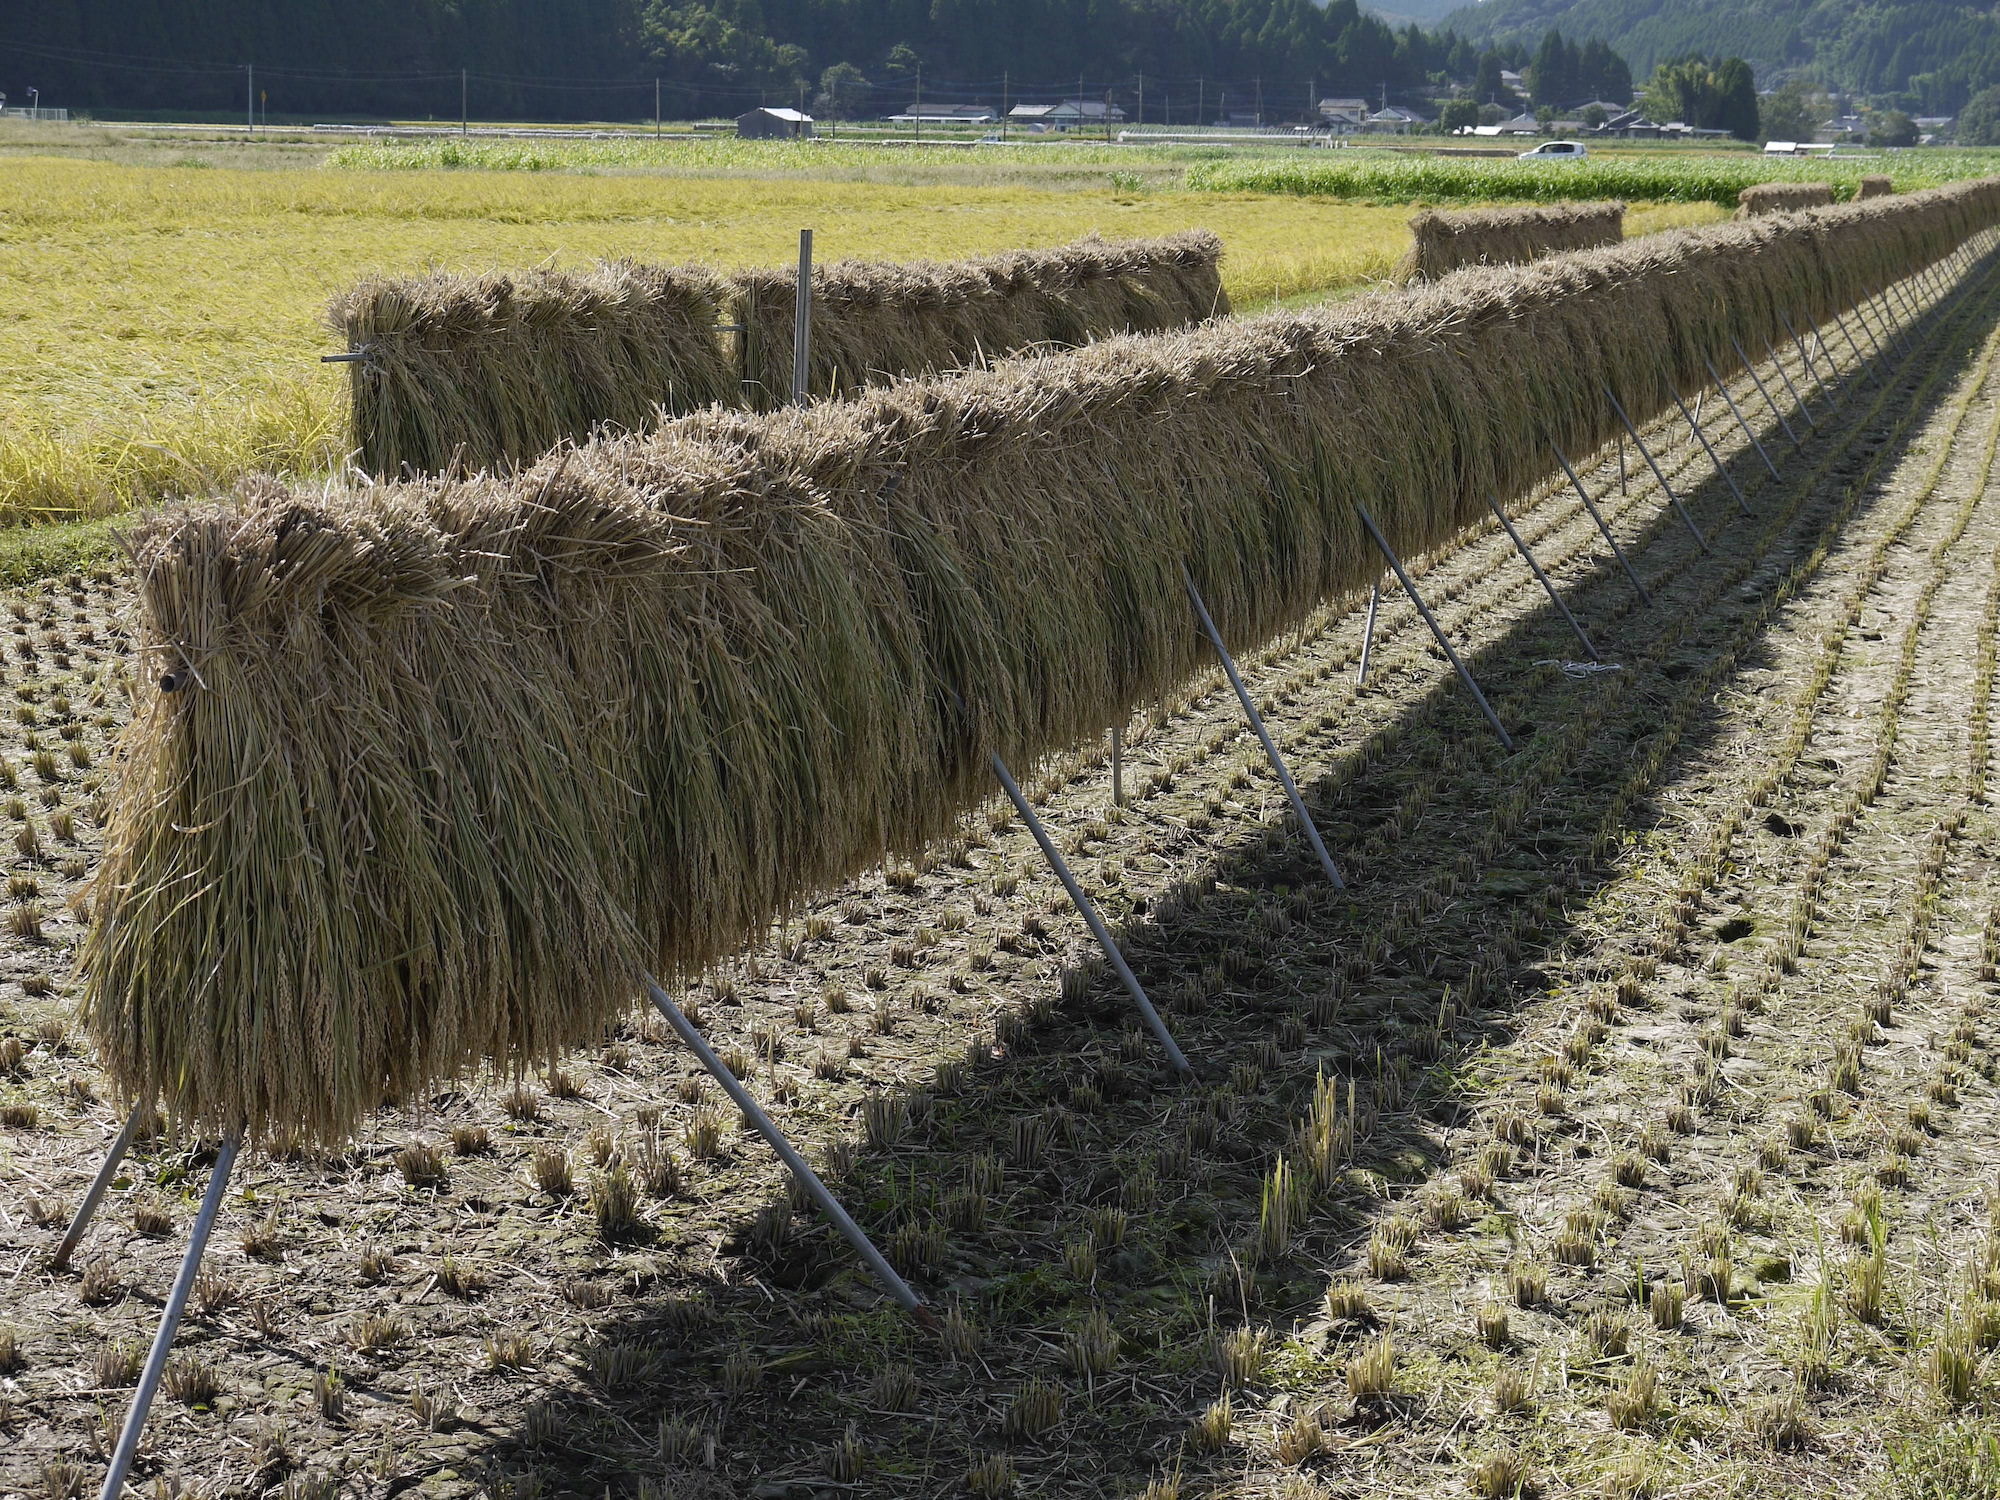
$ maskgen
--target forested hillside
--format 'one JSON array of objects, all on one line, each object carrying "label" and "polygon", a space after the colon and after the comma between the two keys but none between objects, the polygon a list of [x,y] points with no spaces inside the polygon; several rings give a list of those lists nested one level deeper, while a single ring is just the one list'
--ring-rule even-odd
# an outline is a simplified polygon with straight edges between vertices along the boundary
[{"label": "forested hillside", "polygon": [[241,109],[250,63],[273,112],[458,114],[461,68],[474,75],[473,114],[569,117],[650,115],[654,77],[663,79],[668,114],[720,113],[812,93],[827,66],[850,63],[874,85],[873,101],[907,103],[922,76],[926,98],[1044,96],[1083,84],[1096,97],[1110,90],[1132,111],[1141,75],[1149,79],[1149,115],[1177,90],[1179,118],[1224,96],[1297,115],[1311,90],[1398,96],[1430,90],[1441,74],[1472,79],[1478,56],[1448,35],[1395,28],[1344,0],[968,0],[359,0],[33,0],[0,19],[0,90],[38,86],[43,102],[81,108]]},{"label": "forested hillside", "polygon": [[1951,4],[1944,0],[1889,0],[1885,3],[1854,3],[1850,0],[1487,0],[1455,12],[1443,23],[1482,42],[1510,39],[1532,43],[1553,25],[1572,37],[1601,37],[1617,46],[1641,78],[1658,62],[1687,53],[1742,56],[1752,64],[1761,84],[1804,73],[1831,87],[1901,103],[1922,113],[1953,113],[1974,91],[2000,83],[2000,6]]}]

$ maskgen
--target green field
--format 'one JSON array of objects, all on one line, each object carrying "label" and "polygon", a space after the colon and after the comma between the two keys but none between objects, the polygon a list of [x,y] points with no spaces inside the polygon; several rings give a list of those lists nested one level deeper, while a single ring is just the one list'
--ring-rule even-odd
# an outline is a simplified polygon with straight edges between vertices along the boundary
[{"label": "green field", "polygon": [[728,139],[452,140],[328,143],[295,133],[252,143],[240,134],[11,125],[0,130],[0,521],[102,515],[167,495],[215,490],[259,470],[302,476],[336,470],[347,447],[343,378],[316,358],[336,345],[323,317],[327,301],[368,274],[505,269],[619,257],[737,267],[785,261],[802,226],[815,228],[821,258],[943,258],[1060,243],[1090,233],[1121,239],[1205,226],[1225,240],[1225,283],[1239,312],[1341,295],[1378,283],[1405,249],[1410,205],[1577,195],[1627,198],[1631,234],[1713,221],[1743,183],[1805,172],[1834,177],[1886,166],[1904,187],[1986,170],[2000,154],[1910,152],[1889,161],[1770,163],[1746,152],[1632,149],[1559,170],[1405,148],[1331,151],[1055,141],[1005,146],[748,143]]},{"label": "green field", "polygon": [[1198,163],[1188,173],[1189,186],[1224,193],[1287,193],[1347,202],[1451,203],[1617,199],[1665,203],[1709,203],[1732,209],[1742,188],[1777,180],[1832,183],[1847,198],[1864,174],[1889,175],[1900,192],[2000,171],[2000,151],[1909,151],[1815,159],[1655,148],[1623,151],[1601,150],[1582,163],[1536,163],[1507,158],[1350,152],[1296,153],[1287,157]]}]

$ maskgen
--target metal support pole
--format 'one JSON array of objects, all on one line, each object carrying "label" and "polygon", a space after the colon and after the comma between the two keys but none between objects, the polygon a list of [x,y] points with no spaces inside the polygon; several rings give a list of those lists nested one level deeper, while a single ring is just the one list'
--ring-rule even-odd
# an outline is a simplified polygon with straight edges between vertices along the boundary
[{"label": "metal support pole", "polygon": [[1420,596],[1398,557],[1364,505],[1357,501],[1356,509],[1370,535],[1461,679],[1507,750],[1511,752],[1514,747],[1511,737],[1430,610]]},{"label": "metal support pole", "polygon": [[1112,938],[1112,933],[1082,888],[1050,836],[1002,758],[996,754],[989,759],[1003,789],[1048,863],[1096,940],[1127,990],[1174,1070],[1192,1078],[1194,1070],[1146,995],[1146,991]]},{"label": "metal support pole", "polygon": [[1607,383],[1602,388],[1610,401],[1626,432],[1632,439],[1662,489],[1704,553],[1710,551],[1709,544],[1681,502],[1641,438],[1636,428]]},{"label": "metal support pole", "polygon": [[1202,628],[1216,652],[1245,713],[1284,789],[1303,830],[1326,876],[1336,889],[1346,889],[1346,884],[1325,846],[1294,779],[1216,626],[1197,587],[1183,565],[1184,583]]},{"label": "metal support pole", "polygon": [[[1870,339],[1874,358],[1878,364],[1886,363],[1887,357],[1875,333],[1861,313],[1859,303],[1854,309],[1858,323]],[[1853,338],[1846,325],[1843,317],[1837,310],[1834,315],[1836,323],[1850,343],[1857,358],[1857,368],[1871,357]]]},{"label": "metal support pole", "polygon": [[1651,597],[1603,518],[1595,506],[1574,468],[1558,444],[1551,440],[1551,447],[1584,507],[1589,514],[1644,604],[1651,605]]},{"label": "metal support pole", "polygon": [[1796,450],[1801,449],[1802,445],[1796,433],[1758,374],[1740,342],[1732,335],[1731,340],[1732,348],[1737,355],[1745,371],[1749,376]]},{"label": "metal support pole", "polygon": [[1621,495],[1629,495],[1629,478],[1627,464],[1627,459],[1624,436],[1621,432],[1617,437],[1620,477],[1620,489]]},{"label": "metal support pole", "polygon": [[1820,379],[1820,367],[1812,361],[1812,354],[1806,350],[1806,340],[1800,337],[1789,316],[1780,308],[1778,318],[1798,348],[1798,360],[1814,384],[1820,388],[1820,398],[1830,406],[1838,406],[1833,393],[1826,387],[1826,382]]},{"label": "metal support pole", "polygon": [[1191,1077],[1194,1071],[1126,961],[1093,904],[1084,893],[1001,757],[995,752],[989,761],[1005,792],[1113,966],[1175,1070]]},{"label": "metal support pole", "polygon": [[1122,770],[1123,750],[1123,726],[1114,724],[1110,731],[1110,746],[1114,805],[1123,806],[1125,801]]},{"label": "metal support pole", "polygon": [[1550,600],[1574,633],[1581,647],[1591,660],[1601,662],[1602,658],[1506,514],[1495,493],[1489,492],[1489,504],[1496,518],[1547,594]]},{"label": "metal support pole", "polygon": [[1733,476],[1722,463],[1709,441],[1695,416],[1691,414],[1676,390],[1669,384],[1669,393],[1686,421],[1698,443],[1709,458],[1716,473],[1729,487],[1743,513],[1749,514],[1747,503]]},{"label": "metal support pole", "polygon": [[1381,582],[1379,574],[1372,585],[1356,681],[1358,686],[1365,685],[1369,668],[1377,618],[1381,597]]},{"label": "metal support pole", "polygon": [[1875,305],[1875,315],[1886,333],[1889,343],[1907,358],[1915,352],[1894,313],[1894,305],[1886,286],[1869,299]]},{"label": "metal support pole", "polygon": [[240,1130],[223,1139],[180,1266],[111,1459],[99,1500],[118,1500],[142,1439],[150,1407],[157,1392],[185,1307],[193,1288],[241,1142]]},{"label": "metal support pole", "polygon": [[916,1294],[887,1261],[770,1118],[759,1103],[715,1053],[706,1040],[651,974],[640,974],[641,982],[654,1006],[772,1148],[789,1171],[860,1256],[896,1302],[927,1326],[934,1326],[936,1320]]},{"label": "metal support pole", "polygon": [[813,295],[812,290],[813,230],[800,230],[798,268],[795,301],[794,356],[792,399],[794,404],[803,405],[809,398],[809,365]]},{"label": "metal support pole", "polygon": [[1889,355],[1898,352],[1892,333],[1878,329],[1879,317],[1869,317],[1869,308],[1877,298],[1872,294],[1858,301],[1854,309],[1857,320],[1864,328],[1878,352],[1878,357],[1886,360]]},{"label": "metal support pole", "polygon": [[1779,375],[1798,409],[1805,417],[1810,426],[1816,429],[1818,425],[1817,418],[1784,367],[1773,342],[1767,339],[1767,358]]},{"label": "metal support pole", "polygon": [[[1704,366],[1745,435],[1774,479],[1778,477],[1778,472],[1767,451],[1728,390],[1712,361],[1704,355]],[[1739,490],[1738,497],[1740,503],[1742,497]]]},{"label": "metal support pole", "polygon": [[1920,318],[1920,312],[1906,281],[1890,283],[1889,292],[1900,308],[1904,327]]},{"label": "metal support pole", "polygon": [[58,1271],[66,1269],[106,1191],[116,1175],[121,1162],[136,1135],[145,1105],[135,1105],[111,1144],[64,1237],[51,1258],[50,1269]]}]

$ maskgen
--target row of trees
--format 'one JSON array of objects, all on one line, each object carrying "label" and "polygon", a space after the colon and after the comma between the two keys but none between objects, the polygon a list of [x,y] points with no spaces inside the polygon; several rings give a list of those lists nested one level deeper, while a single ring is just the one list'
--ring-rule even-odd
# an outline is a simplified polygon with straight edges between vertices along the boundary
[{"label": "row of trees", "polygon": [[237,0],[37,0],[0,22],[0,88],[36,86],[45,100],[78,108],[241,109],[251,63],[273,113],[456,115],[461,68],[475,77],[474,115],[627,118],[650,112],[653,79],[661,79],[665,112],[677,116],[728,113],[764,102],[824,101],[855,114],[926,99],[1045,95],[1079,78],[1094,95],[1121,80],[1120,104],[1135,109],[1137,79],[1148,78],[1147,115],[1157,119],[1171,96],[1177,120],[1218,109],[1261,101],[1275,117],[1302,116],[1316,93],[1411,101],[1488,83],[1501,104],[1500,69],[1528,72],[1537,104],[1630,98],[1630,70],[1605,43],[1574,44],[1553,33],[1533,57],[1519,44],[1481,51],[1449,30],[1397,29],[1349,0],[920,0]]}]

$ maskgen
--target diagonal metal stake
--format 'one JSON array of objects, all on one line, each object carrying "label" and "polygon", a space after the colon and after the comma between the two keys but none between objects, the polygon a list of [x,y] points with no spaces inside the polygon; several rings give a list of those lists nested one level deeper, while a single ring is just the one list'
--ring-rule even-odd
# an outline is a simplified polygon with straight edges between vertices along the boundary
[{"label": "diagonal metal stake", "polygon": [[1904,332],[1896,315],[1893,301],[1886,285],[1879,289],[1872,300],[1876,303],[1876,316],[1886,331],[1892,344],[1907,357],[1914,353],[1914,347]]},{"label": "diagonal metal stake", "polygon": [[178,1329],[240,1147],[240,1129],[227,1136],[222,1143],[185,1252],[154,1339],[145,1360],[135,1393],[110,1461],[100,1500],[118,1500],[132,1465]]},{"label": "diagonal metal stake", "polygon": [[1416,589],[1399,558],[1365,506],[1357,500],[1356,509],[1368,532],[1486,718],[1508,751],[1514,750],[1513,741],[1472,675]]},{"label": "diagonal metal stake", "polygon": [[1740,342],[1732,335],[1731,344],[1742,365],[1796,450],[1803,448],[1800,439],[1758,374]]},{"label": "diagonal metal stake", "polygon": [[878,1250],[751,1094],[714,1052],[707,1041],[650,973],[642,973],[639,978],[651,1002],[779,1157],[781,1161],[867,1265],[896,1302],[927,1327],[935,1327],[935,1317]]},{"label": "diagonal metal stake", "polygon": [[109,1148],[66,1233],[50,1260],[50,1269],[57,1271],[66,1269],[92,1218],[137,1133],[145,1107],[136,1103]]},{"label": "diagonal metal stake", "polygon": [[1594,661],[1601,662],[1602,658],[1505,512],[1496,494],[1489,492],[1489,504],[1496,518],[1544,589],[1551,602],[1572,630],[1585,653]]},{"label": "diagonal metal stake", "polygon": [[1365,685],[1368,673],[1376,624],[1381,598],[1381,580],[1379,574],[1372,585],[1361,652],[1356,675],[1357,686]]},{"label": "diagonal metal stake", "polygon": [[1731,394],[1712,361],[1705,356],[1703,360],[1705,367],[1746,437],[1757,452],[1771,476],[1777,478],[1778,472],[1768,453]]},{"label": "diagonal metal stake", "polygon": [[1346,889],[1346,883],[1327,851],[1299,790],[1206,606],[1202,596],[1183,565],[1184,582],[1191,602],[1204,632],[1215,649],[1243,709],[1286,793],[1310,844],[1329,880],[1336,889]]},{"label": "diagonal metal stake", "polygon": [[1792,324],[1787,313],[1780,309],[1779,318],[1792,339],[1801,360],[1802,367],[1815,384],[1822,397],[1830,407],[1837,407],[1838,402],[1819,374],[1816,363],[1812,359],[1806,344]]},{"label": "diagonal metal stake", "polygon": [[1716,473],[1727,484],[1743,513],[1749,514],[1747,503],[1734,477],[1724,465],[1710,443],[1696,416],[1690,413],[1683,400],[1670,384],[1669,393],[1702,449],[1709,458]]},{"label": "diagonal metal stake", "polygon": [[1784,367],[1780,356],[1774,343],[1767,339],[1767,358],[1779,375],[1799,411],[1815,430],[1818,426],[1818,419]]},{"label": "diagonal metal stake", "polygon": [[1605,383],[1602,387],[1625,431],[1629,434],[1662,489],[1704,553],[1711,550],[1707,541],[1689,514],[1644,443],[1629,416],[1609,386]]},{"label": "diagonal metal stake", "polygon": [[990,756],[990,764],[1007,795],[1122,981],[1176,1071],[1192,1077],[1192,1068],[1122,954],[1091,901],[1083,891],[1001,757],[996,752]]},{"label": "diagonal metal stake", "polygon": [[[1874,331],[1869,325],[1858,304],[1854,309],[1856,320],[1870,339],[1874,358],[1879,365],[1886,362],[1886,356]],[[1840,312],[1836,311],[1833,318],[1854,351],[1858,365],[1866,363],[1871,356],[1855,341]]]},{"label": "diagonal metal stake", "polygon": [[1651,605],[1651,597],[1590,496],[1571,463],[1558,444],[1551,440],[1551,447],[1581,502],[1609,546],[1643,603]]}]

